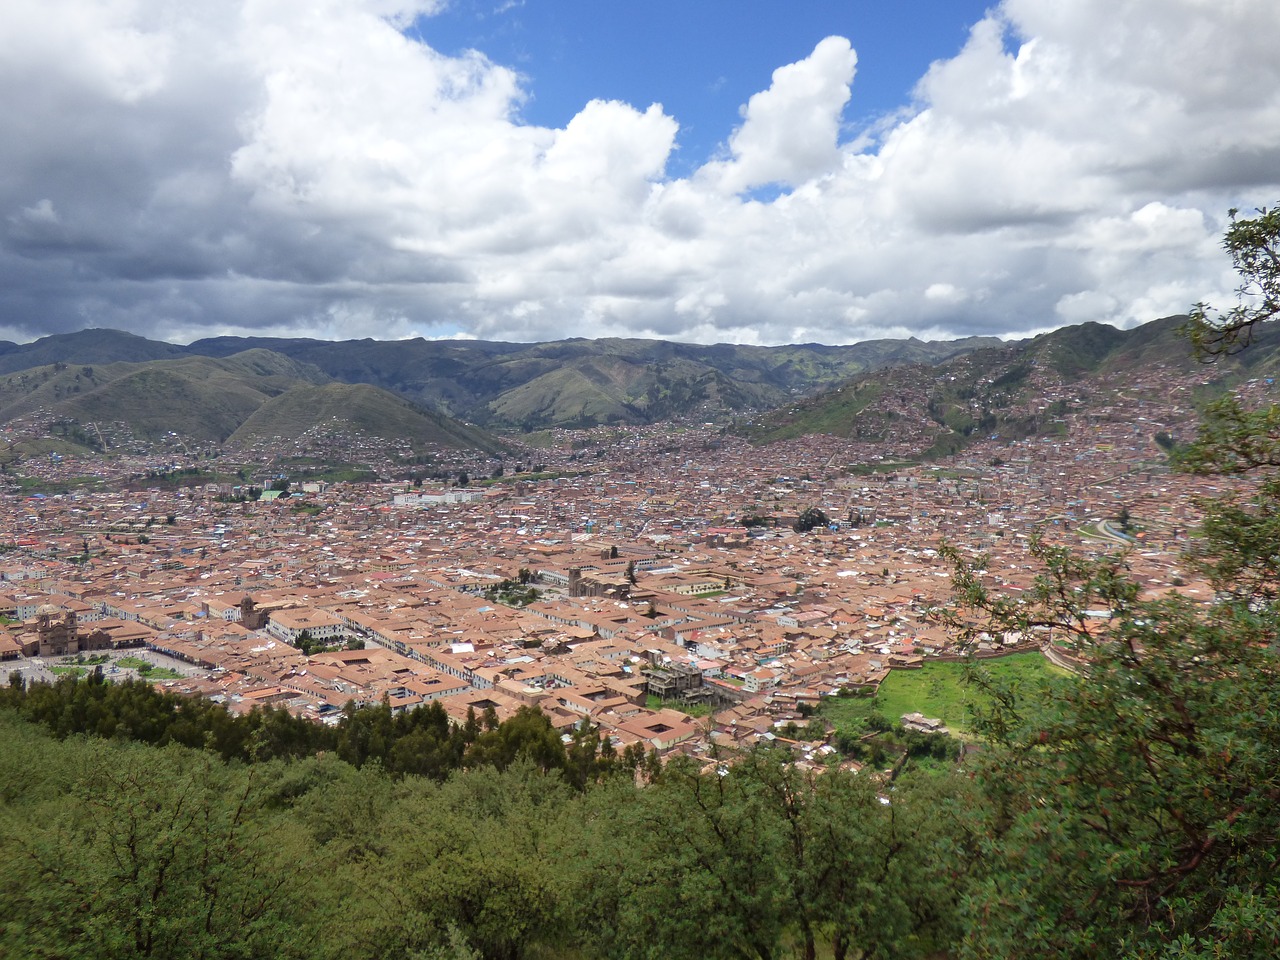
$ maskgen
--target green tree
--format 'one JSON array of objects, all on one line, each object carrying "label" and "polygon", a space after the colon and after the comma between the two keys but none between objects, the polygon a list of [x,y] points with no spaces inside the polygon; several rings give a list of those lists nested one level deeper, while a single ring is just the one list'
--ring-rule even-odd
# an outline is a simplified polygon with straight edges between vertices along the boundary
[{"label": "green tree", "polygon": [[388,853],[369,874],[373,902],[387,905],[376,914],[379,927],[371,939],[389,945],[388,953],[411,956],[416,951],[464,947],[492,960],[518,960],[529,955],[556,956],[554,949],[567,939],[569,864],[562,854],[565,836],[582,828],[571,791],[559,778],[543,775],[532,763],[518,762],[503,773],[491,768],[465,771],[443,785],[410,784],[382,827]]},{"label": "green tree", "polygon": [[1250,344],[1258,324],[1280,315],[1280,208],[1264,208],[1257,209],[1255,217],[1240,219],[1236,208],[1229,210],[1230,225],[1224,235],[1223,246],[1230,256],[1235,270],[1241,279],[1237,305],[1221,313],[1204,302],[1195,305],[1184,329],[1197,355],[1210,358],[1237,352]]},{"label": "green tree", "polygon": [[521,758],[544,771],[565,769],[566,755],[564,746],[546,714],[534,707],[521,707],[508,721],[498,724],[495,716],[487,719],[484,731],[479,733],[467,751],[465,761],[468,766],[492,766],[503,771]]},{"label": "green tree", "polygon": [[[967,563],[953,550],[960,602],[987,614],[983,630],[1051,631],[1056,642],[1073,645],[1090,663],[1084,677],[1020,691],[1003,688],[975,669],[973,678],[993,695],[974,725],[989,739],[980,774],[991,820],[982,859],[989,869],[969,898],[968,956],[1248,958],[1274,957],[1280,945],[1280,663],[1280,482],[1265,470],[1280,464],[1280,410],[1273,406],[1254,410],[1229,399],[1214,405],[1182,464],[1186,469],[1222,473],[1265,473],[1252,496],[1205,502],[1204,536],[1190,560],[1216,589],[1204,603],[1177,596],[1148,600],[1120,556],[1089,560],[1039,543],[1034,550],[1045,571],[1018,600],[989,591],[980,561]],[[1225,243],[1244,279],[1242,304],[1215,320],[1199,305],[1189,326],[1193,346],[1209,360],[1247,346],[1255,324],[1274,315],[1280,302],[1280,273],[1276,253],[1280,216],[1264,210],[1253,220],[1233,220]],[[1108,610],[1105,635],[1092,636],[1084,610]]]},{"label": "green tree", "polygon": [[809,507],[800,514],[792,528],[798,532],[808,532],[814,529],[827,527],[830,522],[829,517],[820,509],[816,507]]},{"label": "green tree", "polygon": [[152,958],[280,956],[293,954],[308,938],[319,873],[316,857],[300,826],[272,809],[267,802],[279,768],[229,768],[206,753],[76,740],[40,744],[34,728],[5,724],[2,768],[21,758],[24,770],[16,777],[7,777],[6,816],[0,819],[0,893],[5,903],[5,922],[0,925],[0,954],[16,957]]},{"label": "green tree", "polygon": [[905,782],[888,799],[873,778],[836,770],[817,775],[797,767],[779,750],[758,750],[706,772],[684,757],[673,758],[655,782],[641,790],[618,778],[588,794],[585,821],[597,831],[574,860],[580,864],[574,901],[582,915],[576,923],[590,951],[611,957],[728,958],[759,960],[800,956],[924,957],[956,938],[958,892],[964,859],[950,837],[953,819],[966,805],[955,795]]},{"label": "green tree", "polygon": [[1132,529],[1132,515],[1127,505],[1123,505],[1120,510],[1117,516],[1117,523],[1121,531],[1126,534],[1130,533]]}]

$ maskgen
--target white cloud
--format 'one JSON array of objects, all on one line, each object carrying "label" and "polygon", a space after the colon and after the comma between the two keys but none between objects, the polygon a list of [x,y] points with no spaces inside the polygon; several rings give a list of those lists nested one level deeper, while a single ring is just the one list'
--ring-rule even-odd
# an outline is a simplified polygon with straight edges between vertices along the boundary
[{"label": "white cloud", "polygon": [[707,164],[702,171],[703,178],[716,183],[720,189],[736,192],[775,182],[795,186],[838,169],[840,162],[838,139],[841,114],[850,94],[857,58],[847,39],[833,36],[822,40],[807,59],[775,69],[770,88],[751,97],[743,112],[743,123],[729,139],[730,161]]},{"label": "white cloud", "polygon": [[517,73],[477,52],[449,58],[399,31],[440,4],[390,0],[13,0],[0,6],[0,85],[24,94],[0,100],[0,326],[33,336],[49,330],[104,324],[172,338],[257,330],[327,336],[463,335],[510,339],[624,335],[763,342],[1026,332],[1089,319],[1132,324],[1230,294],[1234,282],[1219,246],[1226,208],[1275,203],[1280,190],[1280,8],[1270,0],[1006,0],[975,26],[965,47],[922,77],[911,108],[872,131],[843,131],[842,110],[856,93],[856,54],[847,39],[828,37],[748,101],[722,155],[680,179],[667,173],[679,123],[659,106],[592,100],[561,130],[521,122],[528,91]]}]

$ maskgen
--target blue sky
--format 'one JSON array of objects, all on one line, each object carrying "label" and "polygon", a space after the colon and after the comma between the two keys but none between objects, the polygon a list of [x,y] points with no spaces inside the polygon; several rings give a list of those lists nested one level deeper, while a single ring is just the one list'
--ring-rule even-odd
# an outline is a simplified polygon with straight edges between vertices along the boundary
[{"label": "blue sky", "polygon": [[24,92],[0,100],[0,340],[109,326],[178,342],[225,333],[338,338],[462,337],[518,341],[607,336],[766,344],[982,334],[1018,337],[1089,320],[1130,327],[1209,301],[1229,306],[1237,280],[1220,246],[1227,213],[1280,202],[1280,4],[1273,0],[879,0],[632,0],[182,0],[6,0],[0,4],[0,89]]},{"label": "blue sky", "polygon": [[711,157],[740,122],[739,109],[753,94],[766,88],[776,67],[805,58],[822,38],[835,34],[849,39],[858,53],[857,77],[843,119],[854,133],[869,129],[880,118],[910,104],[913,88],[933,61],[954,56],[990,4],[968,0],[655,0],[623,3],[615,0],[453,0],[440,12],[417,19],[405,32],[450,55],[472,48],[524,75],[529,96],[520,113],[528,123],[561,128],[591,99],[621,100],[641,108],[657,101],[681,124],[671,171],[685,174]]}]

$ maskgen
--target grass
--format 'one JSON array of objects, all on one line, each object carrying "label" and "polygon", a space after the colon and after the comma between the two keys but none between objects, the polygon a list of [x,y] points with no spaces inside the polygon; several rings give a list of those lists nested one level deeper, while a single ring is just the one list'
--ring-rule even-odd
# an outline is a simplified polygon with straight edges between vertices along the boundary
[{"label": "grass", "polygon": [[137,657],[124,657],[116,661],[116,665],[123,668],[134,669],[145,679],[149,681],[158,680],[164,680],[181,679],[183,675],[170,668],[156,666],[148,661]]},{"label": "grass", "polygon": [[65,675],[82,676],[88,672],[86,667],[80,666],[51,666],[49,671],[56,675]]},{"label": "grass", "polygon": [[769,443],[817,433],[849,436],[851,429],[855,427],[858,416],[882,396],[883,384],[873,381],[868,381],[795,404],[791,407],[770,414],[765,424],[748,431],[750,440],[755,443]]},{"label": "grass", "polygon": [[105,481],[101,478],[93,476],[75,476],[63,479],[49,480],[38,477],[27,476],[10,473],[6,478],[10,484],[17,486],[20,495],[27,496],[35,494],[43,494],[52,495],[69,493],[77,489],[104,485]]},{"label": "grass", "polygon": [[145,674],[144,678],[148,681],[182,679],[183,675],[177,671],[169,668],[157,667]]},{"label": "grass", "polygon": [[838,733],[846,733],[852,736],[861,736],[873,731],[870,722],[873,717],[880,717],[880,712],[874,697],[870,696],[829,697],[823,700],[818,714],[833,724]]},{"label": "grass", "polygon": [[[970,738],[968,705],[979,694],[963,681],[964,663],[931,663],[918,670],[893,670],[880,687],[875,698],[877,710],[889,720],[896,722],[906,713],[918,712],[928,717],[942,719],[955,734],[963,738]],[[982,666],[996,679],[1023,685],[1069,674],[1052,664],[1036,651],[981,662]]]},{"label": "grass", "polygon": [[[963,739],[972,739],[968,706],[978,694],[963,679],[965,664],[960,662],[934,662],[916,670],[892,670],[873,697],[830,698],[823,701],[821,715],[834,724],[838,731],[858,735],[871,732],[870,720],[875,716],[896,725],[904,714],[918,712],[927,717],[941,719],[955,735]],[[1015,682],[1021,685],[1038,683],[1042,680],[1070,675],[1035,651],[982,661],[982,665],[995,679]]]},{"label": "grass", "polygon": [[351,483],[366,483],[377,479],[376,473],[369,469],[356,466],[335,466],[331,468],[309,472],[298,478],[299,482],[312,481],[334,483],[346,482]]},{"label": "grass", "polygon": [[685,701],[665,701],[650,693],[646,698],[646,707],[651,710],[672,709],[694,718],[709,716],[713,711],[711,704],[701,703],[692,704]]}]

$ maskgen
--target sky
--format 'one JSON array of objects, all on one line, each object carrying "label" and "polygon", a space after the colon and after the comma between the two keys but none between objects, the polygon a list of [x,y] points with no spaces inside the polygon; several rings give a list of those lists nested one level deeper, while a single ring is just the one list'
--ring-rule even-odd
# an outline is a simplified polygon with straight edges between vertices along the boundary
[{"label": "sky", "polygon": [[1228,306],[1238,281],[1220,245],[1229,207],[1247,211],[1280,201],[1280,11],[1274,0],[843,0],[652,0],[646,4],[571,0],[8,0],[0,6],[0,338],[18,341],[90,327],[111,327],[177,343],[215,335],[536,340],[630,335],[709,343],[851,342],[880,337],[1022,336],[1089,319],[1129,327],[1209,301]]}]

